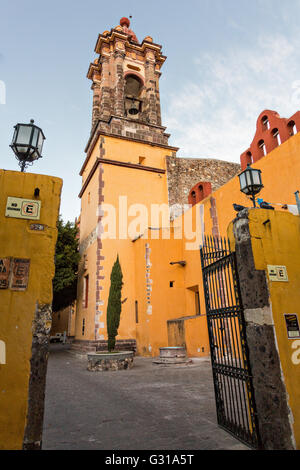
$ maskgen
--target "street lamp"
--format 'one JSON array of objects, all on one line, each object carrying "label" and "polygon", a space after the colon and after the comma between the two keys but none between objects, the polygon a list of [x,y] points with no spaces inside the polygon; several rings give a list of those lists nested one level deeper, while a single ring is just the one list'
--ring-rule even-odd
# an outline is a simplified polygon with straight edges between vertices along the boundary
[{"label": "street lamp", "polygon": [[240,191],[249,196],[253,203],[254,207],[256,207],[255,199],[255,195],[259,193],[263,187],[261,176],[261,170],[253,168],[248,164],[247,168],[239,175],[240,185]]},{"label": "street lamp", "polygon": [[21,172],[24,172],[25,168],[36,160],[43,157],[41,156],[42,150],[45,137],[42,130],[34,124],[34,120],[31,120],[29,124],[22,124],[18,123],[14,128],[15,129],[11,145],[10,146],[14,152],[21,168]]}]

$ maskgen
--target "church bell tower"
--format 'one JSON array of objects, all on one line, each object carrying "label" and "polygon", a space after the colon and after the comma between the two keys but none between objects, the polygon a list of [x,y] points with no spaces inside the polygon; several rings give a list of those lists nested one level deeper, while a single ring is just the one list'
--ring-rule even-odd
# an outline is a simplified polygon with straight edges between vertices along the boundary
[{"label": "church bell tower", "polygon": [[[159,86],[160,70],[166,59],[162,52],[162,47],[154,42],[149,35],[140,43],[130,27],[130,21],[126,18],[122,18],[118,26],[99,35],[95,48],[98,58],[90,65],[87,76],[92,82],[93,99],[91,131],[85,151],[86,157],[81,169],[82,185],[79,195],[81,199],[80,230],[80,248],[81,260],[78,273],[78,287],[76,319],[76,333],[74,347],[78,346],[88,348],[105,347],[107,340],[106,313],[110,286],[110,274],[116,258],[119,257],[123,275],[121,323],[118,332],[117,342],[142,344],[136,317],[137,300],[134,243],[150,227],[150,222],[132,229],[130,216],[139,208],[150,215],[152,205],[168,204],[167,157],[172,157],[178,149],[168,145],[168,135],[161,123],[161,115]],[[112,235],[106,236],[106,212],[108,207],[115,216],[112,225]],[[147,303],[145,286],[145,302],[139,304],[139,315],[146,315]]]},{"label": "church bell tower", "polygon": [[106,31],[99,35],[94,51],[100,56],[89,66],[88,77],[92,81],[93,99],[92,124],[92,133],[96,128],[112,134],[167,144],[168,135],[164,134],[164,130],[161,126],[161,115],[159,86],[160,70],[166,58],[162,53],[162,47],[154,43],[152,38],[148,35],[140,44],[134,32],[130,28],[130,22],[128,18],[121,18],[119,25],[110,31]]}]

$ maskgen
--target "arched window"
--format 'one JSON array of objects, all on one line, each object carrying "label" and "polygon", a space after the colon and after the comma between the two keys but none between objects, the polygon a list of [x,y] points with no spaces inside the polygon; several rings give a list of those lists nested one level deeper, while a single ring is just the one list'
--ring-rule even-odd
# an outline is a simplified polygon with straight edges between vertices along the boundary
[{"label": "arched window", "polygon": [[272,136],[276,139],[278,146],[281,145],[281,140],[280,136],[279,131],[278,129],[273,129],[272,134]]},{"label": "arched window", "polygon": [[199,185],[198,190],[199,190],[200,202],[204,197],[204,192],[203,185]]},{"label": "arched window", "polygon": [[264,116],[262,119],[262,124],[264,129],[268,129],[268,130],[270,129],[270,125],[269,120],[267,116]]},{"label": "arched window", "polygon": [[132,117],[138,115],[141,110],[141,101],[140,97],[143,85],[141,80],[136,75],[130,74],[125,77],[125,109],[126,113]]},{"label": "arched window", "polygon": [[253,163],[253,159],[252,154],[249,150],[246,154],[246,158],[247,164],[251,164],[250,165]]},{"label": "arched window", "polygon": [[140,79],[135,75],[130,74],[125,77],[125,95],[127,96],[131,96],[137,98],[139,97],[141,91],[142,85],[142,83]]},{"label": "arched window", "polygon": [[196,197],[196,192],[194,191],[192,191],[191,195],[194,200]]},{"label": "arched window", "polygon": [[261,150],[262,156],[266,156],[267,152],[265,144],[266,143],[262,140],[261,140],[258,142],[258,146]]},{"label": "arched window", "polygon": [[296,135],[298,131],[297,132],[297,128],[295,123],[293,120],[289,122],[288,125],[289,132],[291,136]]}]

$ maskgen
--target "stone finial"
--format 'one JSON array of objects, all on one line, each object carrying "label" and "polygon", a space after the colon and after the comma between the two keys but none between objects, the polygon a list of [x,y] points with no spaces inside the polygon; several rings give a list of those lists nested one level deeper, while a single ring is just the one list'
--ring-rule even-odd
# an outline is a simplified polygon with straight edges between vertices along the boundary
[{"label": "stone finial", "polygon": [[150,36],[146,36],[144,39],[145,42],[148,42],[153,43],[153,38]]},{"label": "stone finial", "polygon": [[130,29],[129,28],[130,24],[130,20],[128,18],[124,17],[123,16],[120,20],[120,25],[122,28],[123,32],[124,32],[130,36],[132,40],[133,41],[138,43],[138,40],[134,32]]},{"label": "stone finial", "polygon": [[130,20],[128,18],[124,17],[123,16],[120,20],[120,25],[122,26],[126,26],[128,29],[130,25]]}]

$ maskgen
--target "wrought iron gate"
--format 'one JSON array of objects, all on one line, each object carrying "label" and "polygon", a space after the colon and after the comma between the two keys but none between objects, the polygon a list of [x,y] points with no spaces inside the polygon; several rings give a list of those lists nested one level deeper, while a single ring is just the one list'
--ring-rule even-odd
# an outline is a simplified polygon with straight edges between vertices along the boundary
[{"label": "wrought iron gate", "polygon": [[209,336],[216,403],[218,425],[252,448],[259,448],[259,440],[254,397],[245,333],[244,318],[237,272],[235,252],[231,252],[229,241],[224,238],[205,237],[203,246],[201,250],[201,259]]}]

